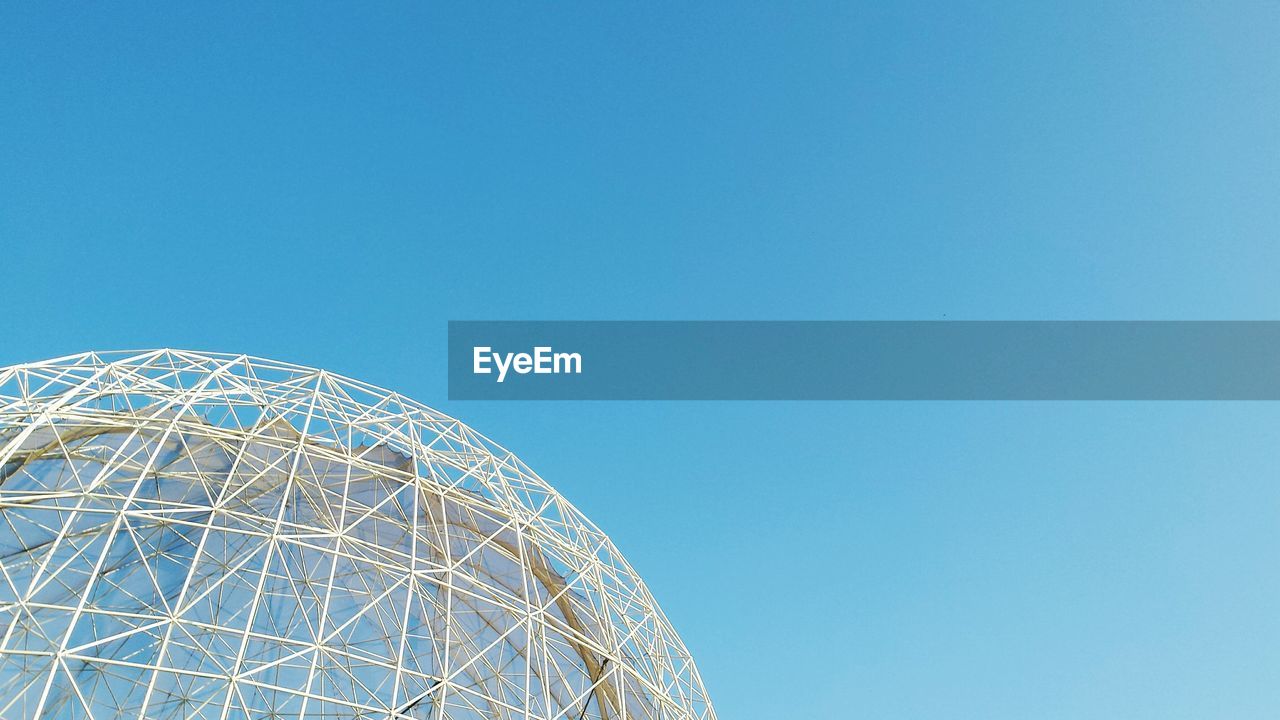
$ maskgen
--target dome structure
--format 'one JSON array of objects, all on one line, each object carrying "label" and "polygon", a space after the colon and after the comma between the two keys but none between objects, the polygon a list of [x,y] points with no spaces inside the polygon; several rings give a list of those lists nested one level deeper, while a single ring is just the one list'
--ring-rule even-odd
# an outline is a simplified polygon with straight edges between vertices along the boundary
[{"label": "dome structure", "polygon": [[715,716],[689,654],[639,578],[604,534],[513,455],[450,417],[385,390],[319,370],[236,355],[161,350],[77,355],[0,369],[0,717],[10,720],[41,718],[263,720],[564,718],[568,720],[712,720]]}]

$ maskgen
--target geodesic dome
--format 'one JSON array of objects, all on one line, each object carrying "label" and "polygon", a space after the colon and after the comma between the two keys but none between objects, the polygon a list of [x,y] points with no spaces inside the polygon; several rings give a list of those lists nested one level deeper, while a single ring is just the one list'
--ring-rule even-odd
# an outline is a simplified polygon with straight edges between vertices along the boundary
[{"label": "geodesic dome", "polygon": [[605,535],[515,457],[452,418],[384,390],[318,370],[241,356],[163,350],[133,353],[90,353],[0,369],[0,718],[415,719],[435,718],[714,719],[714,713],[688,653],[645,587]]}]

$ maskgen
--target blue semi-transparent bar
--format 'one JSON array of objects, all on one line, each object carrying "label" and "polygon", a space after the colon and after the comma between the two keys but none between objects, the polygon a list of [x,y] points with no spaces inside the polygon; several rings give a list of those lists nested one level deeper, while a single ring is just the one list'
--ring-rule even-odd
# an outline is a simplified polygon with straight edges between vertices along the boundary
[{"label": "blue semi-transparent bar", "polygon": [[[1280,400],[1280,321],[468,321],[449,322],[449,398],[453,400]],[[498,366],[505,361],[508,370],[500,383]],[[547,359],[560,353],[558,365]]]}]

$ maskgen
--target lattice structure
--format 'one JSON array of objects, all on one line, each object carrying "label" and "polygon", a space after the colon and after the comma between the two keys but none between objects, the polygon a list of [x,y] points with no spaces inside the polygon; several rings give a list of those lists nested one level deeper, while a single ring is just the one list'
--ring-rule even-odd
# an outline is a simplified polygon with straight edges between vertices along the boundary
[{"label": "lattice structure", "polygon": [[0,718],[413,719],[435,718],[704,719],[715,717],[690,656],[642,583],[605,535],[515,457],[452,418],[384,390],[318,370],[241,356],[163,350],[132,353],[91,353],[0,369]]}]

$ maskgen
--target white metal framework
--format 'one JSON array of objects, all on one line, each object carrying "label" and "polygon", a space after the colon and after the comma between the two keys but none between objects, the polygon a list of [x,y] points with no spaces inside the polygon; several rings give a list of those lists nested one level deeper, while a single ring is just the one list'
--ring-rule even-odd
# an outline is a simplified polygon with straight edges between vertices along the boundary
[{"label": "white metal framework", "polygon": [[514,456],[452,418],[385,390],[318,370],[242,356],[159,350],[133,353],[89,353],[0,369],[0,718],[203,719],[207,720],[505,718],[713,720],[715,716],[690,656],[643,584],[605,535]]}]

